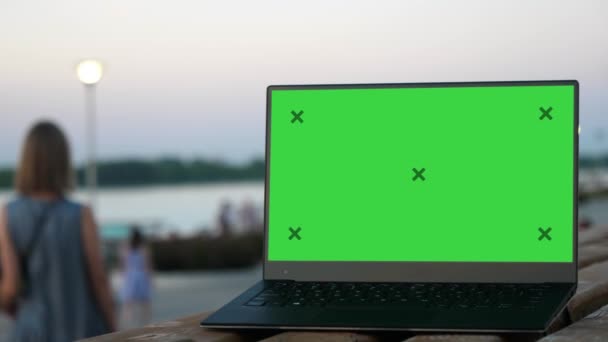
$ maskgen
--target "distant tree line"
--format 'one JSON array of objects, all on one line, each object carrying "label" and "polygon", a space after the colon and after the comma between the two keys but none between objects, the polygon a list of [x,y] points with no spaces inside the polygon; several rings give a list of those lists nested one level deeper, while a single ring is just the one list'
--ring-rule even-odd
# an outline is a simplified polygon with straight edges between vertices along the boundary
[{"label": "distant tree line", "polygon": [[[263,159],[255,159],[246,164],[236,165],[221,161],[197,159],[193,160],[183,160],[175,158],[163,158],[165,159],[151,160],[130,159],[122,160],[106,161],[98,163],[98,181],[100,186],[135,186],[165,184],[199,183],[208,182],[257,180],[263,180],[265,175],[265,163]],[[9,188],[13,187],[14,169],[0,169],[0,188]],[[77,184],[84,185],[85,175],[85,167],[79,167],[76,171]]]},{"label": "distant tree line", "polygon": [[[183,160],[176,158],[165,158],[156,160],[130,159],[99,162],[98,167],[98,181],[100,186],[134,186],[168,184],[198,183],[228,181],[263,180],[265,175],[265,163],[263,159],[259,158],[242,165],[236,165],[221,161],[199,159],[191,160]],[[580,157],[579,164],[581,168],[592,167],[608,167],[608,155],[599,157]],[[6,189],[13,187],[14,170],[9,168],[0,169],[0,188]],[[83,166],[76,169],[76,177],[79,185],[84,185],[85,171]]]},{"label": "distant tree line", "polygon": [[583,168],[594,167],[608,167],[608,155],[603,155],[605,156],[587,157],[579,157],[579,167]]}]

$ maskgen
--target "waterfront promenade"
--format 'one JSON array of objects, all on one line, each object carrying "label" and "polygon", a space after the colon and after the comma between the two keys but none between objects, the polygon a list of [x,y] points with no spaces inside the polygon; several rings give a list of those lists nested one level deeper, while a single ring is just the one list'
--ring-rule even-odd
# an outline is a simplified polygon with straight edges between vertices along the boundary
[{"label": "waterfront promenade", "polygon": [[[234,331],[228,332],[214,331],[201,328],[197,325],[209,312],[202,312],[190,316],[174,319],[140,328],[94,338],[86,341],[93,342],[120,341],[198,341],[231,342],[256,340],[293,342],[298,341],[404,341],[413,342],[436,341],[454,342],[461,341],[489,342],[504,341],[526,341],[537,340],[539,336],[529,335],[455,335],[446,334],[432,335],[392,334],[372,334],[356,332],[290,332],[268,331],[255,333]],[[549,335],[540,340],[544,342],[593,341],[608,341],[608,226],[597,226],[579,234],[579,251],[578,255],[579,273],[579,283],[578,290],[565,309],[552,324]]]}]

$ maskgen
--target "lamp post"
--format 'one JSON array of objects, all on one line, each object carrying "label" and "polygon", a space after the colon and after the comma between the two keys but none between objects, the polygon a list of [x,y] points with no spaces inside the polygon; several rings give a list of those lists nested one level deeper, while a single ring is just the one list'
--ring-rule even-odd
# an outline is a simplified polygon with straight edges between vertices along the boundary
[{"label": "lamp post", "polygon": [[96,156],[96,85],[101,79],[103,75],[103,66],[98,60],[83,60],[78,65],[76,70],[78,78],[83,84],[85,89],[86,123],[87,149],[86,186],[89,193],[89,201],[92,208],[95,208],[96,204],[97,177]]}]

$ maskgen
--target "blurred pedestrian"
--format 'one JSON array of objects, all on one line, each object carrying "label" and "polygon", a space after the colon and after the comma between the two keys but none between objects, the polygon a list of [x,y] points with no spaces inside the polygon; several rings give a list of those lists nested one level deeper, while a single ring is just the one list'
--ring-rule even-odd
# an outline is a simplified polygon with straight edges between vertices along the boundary
[{"label": "blurred pedestrian", "polygon": [[73,179],[68,142],[60,128],[50,121],[35,123],[27,135],[15,179],[16,197],[2,208],[0,218],[0,261],[2,272],[0,283],[0,304],[15,320],[11,341],[68,341],[106,333],[114,330],[115,325],[112,296],[102,261],[98,233],[92,210],[88,207],[69,200],[66,196],[72,187]]},{"label": "blurred pedestrian", "polygon": [[233,206],[229,200],[224,200],[220,206],[220,209],[218,219],[218,223],[221,237],[225,237],[232,234],[234,230],[234,223],[235,219],[233,210]]},{"label": "blurred pedestrian", "polygon": [[246,198],[243,202],[241,207],[239,213],[241,224],[245,231],[248,232],[258,231],[260,221],[258,215],[254,202],[250,198]]},{"label": "blurred pedestrian", "polygon": [[132,227],[128,244],[122,254],[123,280],[123,285],[121,294],[123,303],[123,315],[125,324],[129,327],[146,325],[150,320],[151,312],[150,305],[151,291],[152,267],[148,250],[145,245],[144,236],[137,227]]}]

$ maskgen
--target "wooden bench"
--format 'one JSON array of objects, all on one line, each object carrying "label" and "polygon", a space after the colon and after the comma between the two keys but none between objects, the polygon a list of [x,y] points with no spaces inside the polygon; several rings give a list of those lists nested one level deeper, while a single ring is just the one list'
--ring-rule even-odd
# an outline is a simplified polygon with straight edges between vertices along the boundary
[{"label": "wooden bench", "polygon": [[[199,327],[199,322],[208,314],[198,314],[192,316],[139,328],[96,337],[86,340],[90,342],[123,341],[162,341],[177,342],[198,341],[229,342],[254,341],[281,342],[316,341],[327,342],[375,341],[442,342],[456,342],[465,341],[480,342],[523,341],[538,340],[536,335],[490,335],[444,334],[416,335],[405,333],[385,333],[379,334],[348,332],[309,332],[295,331],[291,332],[269,331],[244,331],[234,332],[203,329]],[[549,330],[549,335],[542,338],[542,342],[587,341],[608,341],[608,226],[596,230],[592,229],[579,235],[579,284],[577,292],[568,304],[566,308],[555,320]]]}]

